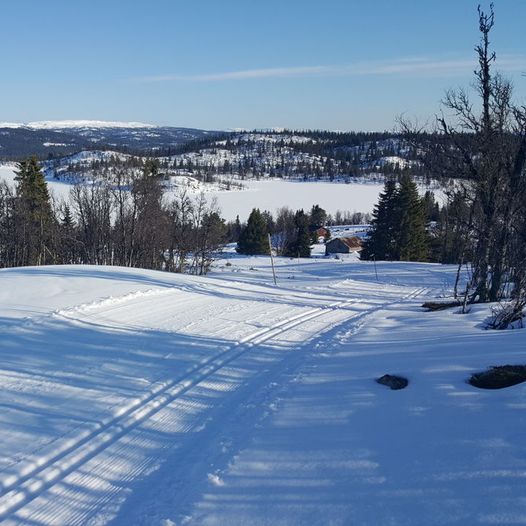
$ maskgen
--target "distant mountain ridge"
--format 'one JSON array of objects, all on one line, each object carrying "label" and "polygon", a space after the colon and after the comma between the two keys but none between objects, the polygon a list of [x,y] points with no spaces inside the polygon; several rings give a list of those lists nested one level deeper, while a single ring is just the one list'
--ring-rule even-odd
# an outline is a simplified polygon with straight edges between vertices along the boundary
[{"label": "distant mountain ridge", "polygon": [[109,149],[127,152],[146,153],[161,149],[168,150],[198,139],[220,134],[221,132],[180,127],[160,126],[135,122],[93,121],[85,120],[68,120],[64,121],[40,121],[25,123],[0,122],[0,160],[17,160],[34,154],[43,159],[66,156],[83,150],[98,149]]},{"label": "distant mountain ridge", "polygon": [[46,171],[56,177],[75,178],[79,176],[99,177],[104,173],[109,174],[118,169],[131,169],[140,171],[146,157],[157,157],[163,174],[188,176],[209,182],[217,176],[225,177],[229,180],[274,177],[307,180],[354,180],[358,177],[398,174],[406,170],[415,175],[423,175],[417,151],[405,142],[400,135],[390,132],[335,132],[319,130],[298,131],[281,129],[245,131],[217,131],[154,125],[135,122],[89,121],[43,121],[24,123],[0,123],[0,161],[16,161],[34,154],[46,162]]},{"label": "distant mountain ridge", "polygon": [[159,126],[138,122],[105,121],[95,120],[55,120],[50,121],[36,121],[25,123],[0,122],[0,128],[18,128],[41,129],[49,129],[53,130],[60,129],[100,128],[155,128]]}]

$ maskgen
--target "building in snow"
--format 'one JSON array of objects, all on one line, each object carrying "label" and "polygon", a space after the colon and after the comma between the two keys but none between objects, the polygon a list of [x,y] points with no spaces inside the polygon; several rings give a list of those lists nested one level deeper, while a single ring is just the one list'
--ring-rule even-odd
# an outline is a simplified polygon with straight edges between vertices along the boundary
[{"label": "building in snow", "polygon": [[352,237],[346,237],[336,238],[331,240],[326,243],[326,248],[325,255],[336,254],[344,254],[354,252],[358,252],[362,250],[363,242],[358,236],[354,236]]},{"label": "building in snow", "polygon": [[331,234],[328,228],[324,227],[320,227],[318,228],[311,228],[310,231],[312,238],[318,241],[321,239],[327,239],[329,238]]}]

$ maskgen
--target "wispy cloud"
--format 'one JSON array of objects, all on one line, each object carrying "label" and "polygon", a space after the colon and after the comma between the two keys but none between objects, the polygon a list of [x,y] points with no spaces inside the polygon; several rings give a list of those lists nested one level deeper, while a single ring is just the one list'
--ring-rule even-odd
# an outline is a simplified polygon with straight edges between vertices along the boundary
[{"label": "wispy cloud", "polygon": [[[185,75],[186,74],[170,74],[142,77],[136,80],[149,83],[182,81],[183,82],[210,82],[243,80],[271,78],[308,77],[365,76],[397,75],[406,76],[454,76],[469,73],[476,67],[475,59],[433,59],[418,57],[410,57],[387,61],[372,61],[343,65],[329,65],[249,69],[233,71]],[[507,72],[522,71],[526,70],[526,56],[509,55],[500,57],[497,62],[497,69]]]}]

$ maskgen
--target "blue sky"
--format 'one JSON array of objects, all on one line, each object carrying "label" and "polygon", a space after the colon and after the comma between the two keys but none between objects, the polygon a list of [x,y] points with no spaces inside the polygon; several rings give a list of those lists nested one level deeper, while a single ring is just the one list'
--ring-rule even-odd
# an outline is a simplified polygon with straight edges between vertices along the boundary
[{"label": "blue sky", "polygon": [[[393,129],[398,114],[404,113],[422,119],[437,112],[445,88],[469,85],[474,64],[473,46],[478,42],[476,0],[83,0],[3,0],[1,7],[2,44],[0,48],[1,80],[0,121],[23,121],[69,119],[123,120],[213,129],[266,127],[315,128],[354,130]],[[491,39],[504,72],[513,79],[518,100],[526,99],[526,50],[524,37],[525,0],[495,0],[496,23]]]}]

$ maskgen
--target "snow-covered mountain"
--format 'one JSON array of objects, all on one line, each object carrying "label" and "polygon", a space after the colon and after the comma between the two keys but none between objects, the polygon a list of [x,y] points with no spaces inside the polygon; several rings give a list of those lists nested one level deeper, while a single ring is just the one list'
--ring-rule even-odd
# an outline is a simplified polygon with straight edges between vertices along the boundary
[{"label": "snow-covered mountain", "polygon": [[[74,178],[87,175],[96,177],[111,173],[116,169],[141,169],[146,156],[155,156],[163,174],[195,177],[208,182],[219,177],[234,180],[277,178],[301,180],[323,180],[351,182],[359,179],[374,180],[383,180],[383,175],[397,173],[407,169],[417,175],[420,167],[411,150],[398,138],[384,135],[330,134],[326,138],[322,133],[261,131],[224,133],[220,135],[209,133],[197,138],[192,131],[178,129],[178,139],[187,141],[172,147],[162,147],[167,129],[161,128],[134,129],[128,128],[117,129],[86,128],[77,130],[83,140],[95,141],[91,136],[96,133],[98,140],[107,132],[114,138],[119,134],[136,148],[121,148],[115,143],[105,146],[92,142],[83,151],[69,155],[59,155],[49,158],[45,164],[47,174],[56,178]],[[58,144],[47,142],[50,147]],[[144,149],[148,143],[151,149]]]},{"label": "snow-covered mountain", "polygon": [[87,128],[91,129],[110,128],[154,128],[158,126],[137,122],[102,121],[98,120],[62,120],[52,121],[37,121],[25,123],[20,123],[0,122],[0,128],[17,128],[40,129],[48,129],[52,130],[65,129],[76,129]]},{"label": "snow-covered mountain", "polygon": [[186,128],[154,126],[150,124],[97,121],[43,121],[23,124],[0,123],[0,160],[11,161],[34,155],[44,160],[47,175],[59,179],[77,179],[80,175],[95,178],[110,176],[117,169],[142,169],[145,157],[157,157],[163,175],[192,177],[205,182],[213,182],[219,179],[236,180],[275,178],[302,180],[323,180],[353,182],[360,180],[383,180],[383,176],[408,171],[415,175],[423,175],[415,152],[396,134],[383,132],[375,133],[347,133],[318,131],[264,130],[245,132],[219,132]]},{"label": "snow-covered mountain", "polygon": [[414,153],[398,138],[379,134],[380,138],[348,134],[331,134],[324,136],[323,132],[270,131],[235,132],[224,138],[211,138],[196,145],[197,147],[169,157],[169,161],[174,169],[233,175],[242,179],[274,177],[309,180],[318,179],[342,179],[348,181],[366,174],[370,178],[375,174],[388,174],[404,170],[418,171],[419,164],[415,159]]},{"label": "snow-covered mountain", "polygon": [[121,151],[146,152],[174,148],[195,140],[207,137],[216,133],[203,130],[178,127],[165,127],[135,122],[81,121],[68,120],[66,121],[43,121],[24,123],[0,122],[0,159],[14,160],[32,155],[36,155],[42,158],[63,156],[72,154],[82,150],[97,149],[113,149]]}]

